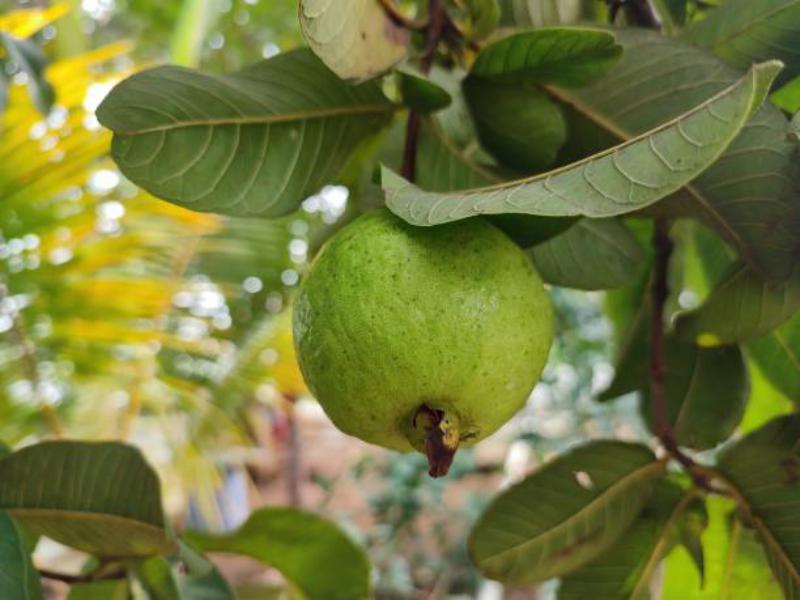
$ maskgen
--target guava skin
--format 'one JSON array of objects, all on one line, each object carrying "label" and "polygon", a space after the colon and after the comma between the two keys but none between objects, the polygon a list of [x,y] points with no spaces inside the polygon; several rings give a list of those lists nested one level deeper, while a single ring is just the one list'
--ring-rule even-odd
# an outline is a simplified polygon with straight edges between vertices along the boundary
[{"label": "guava skin", "polygon": [[470,219],[432,228],[413,227],[383,209],[359,217],[333,237],[316,257],[294,303],[293,332],[298,358],[306,383],[335,425],[344,432],[368,442],[399,451],[425,450],[431,427],[441,425],[446,444],[470,445],[493,433],[524,405],[544,366],[552,340],[552,310],[542,282],[527,256],[502,232],[482,219]]}]

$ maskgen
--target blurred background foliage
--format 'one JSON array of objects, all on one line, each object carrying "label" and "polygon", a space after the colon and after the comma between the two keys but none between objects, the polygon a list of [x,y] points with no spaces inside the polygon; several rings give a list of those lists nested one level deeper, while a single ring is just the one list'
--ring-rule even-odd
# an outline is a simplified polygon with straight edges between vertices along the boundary
[{"label": "blurred background foliage", "polygon": [[[137,68],[164,61],[228,72],[299,44],[295,0],[72,0],[60,2],[0,0],[0,32],[7,36],[1,60],[0,171],[0,440],[15,447],[43,438],[126,439],[141,446],[162,476],[169,513],[216,529],[233,526],[243,519],[242,504],[301,502],[343,522],[368,548],[375,567],[379,597],[498,597],[495,585],[482,582],[466,558],[463,535],[496,489],[582,438],[645,439],[633,396],[602,405],[591,399],[611,381],[614,332],[638,310],[639,295],[627,289],[607,294],[551,289],[558,317],[558,335],[548,367],[527,408],[494,439],[460,454],[447,485],[427,477],[424,457],[372,450],[320,425],[319,409],[310,401],[294,361],[288,307],[310,257],[330,232],[374,200],[374,191],[360,189],[368,174],[349,173],[350,188],[332,184],[306,200],[298,212],[278,220],[235,219],[192,213],[148,196],[122,178],[107,155],[110,134],[99,127],[93,112],[111,86]],[[582,18],[601,3],[507,2],[509,15],[533,25]],[[690,250],[677,261],[674,306],[696,304],[710,287]],[[753,396],[742,428],[751,429],[790,406],[752,367]]]}]

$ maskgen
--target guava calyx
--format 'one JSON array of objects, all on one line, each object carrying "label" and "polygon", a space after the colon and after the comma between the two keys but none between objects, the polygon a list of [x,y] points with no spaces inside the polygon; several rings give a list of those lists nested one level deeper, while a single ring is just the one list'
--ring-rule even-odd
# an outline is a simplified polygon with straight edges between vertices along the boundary
[{"label": "guava calyx", "polygon": [[461,440],[460,428],[458,419],[447,410],[434,408],[423,403],[414,415],[412,424],[415,431],[422,434],[423,449],[429,463],[429,475],[435,478],[444,476],[448,473]]}]

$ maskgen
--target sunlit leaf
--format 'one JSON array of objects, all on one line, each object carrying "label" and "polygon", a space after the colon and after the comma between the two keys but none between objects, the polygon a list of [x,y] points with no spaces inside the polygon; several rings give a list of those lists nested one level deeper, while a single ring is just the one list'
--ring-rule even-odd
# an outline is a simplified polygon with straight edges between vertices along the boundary
[{"label": "sunlit leaf", "polygon": [[751,340],[747,345],[748,352],[770,382],[788,397],[796,401],[800,399],[800,311],[795,316],[783,325],[762,338]]}]

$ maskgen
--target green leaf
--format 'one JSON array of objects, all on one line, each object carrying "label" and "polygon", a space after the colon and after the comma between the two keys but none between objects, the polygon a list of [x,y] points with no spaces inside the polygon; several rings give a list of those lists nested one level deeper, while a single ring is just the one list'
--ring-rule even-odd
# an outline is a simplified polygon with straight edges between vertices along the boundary
[{"label": "green leaf", "polygon": [[415,111],[425,114],[432,113],[444,109],[452,103],[452,98],[448,92],[428,79],[418,71],[405,67],[396,70],[399,81],[399,85],[404,104]]},{"label": "green leaf", "polygon": [[705,19],[696,22],[682,33],[683,37],[696,45],[709,49],[731,64],[743,68],[749,67],[751,63],[769,59],[778,59],[786,62],[786,68],[775,82],[780,84],[800,73],[800,54],[796,49],[797,37],[800,33],[800,0],[727,0],[724,4],[709,13]]},{"label": "green leaf", "polygon": [[800,307],[800,267],[795,267],[791,278],[783,282],[768,282],[744,263],[734,264],[701,306],[678,316],[675,326],[676,333],[686,339],[694,339],[704,345],[733,343],[763,336],[790,318]]},{"label": "green leaf", "polygon": [[770,566],[787,598],[794,598],[800,596],[800,478],[800,415],[796,414],[776,419],[727,448],[720,454],[718,462],[720,470],[731,483],[746,504],[749,522],[755,530],[767,556]]},{"label": "green leaf", "polygon": [[411,224],[427,226],[449,222],[482,214],[521,213],[549,216],[574,216],[607,217],[638,210],[665,197],[681,188],[714,162],[737,135],[748,119],[761,103],[770,83],[780,68],[780,63],[770,62],[755,66],[739,80],[686,113],[620,145],[578,162],[544,174],[491,187],[446,194],[426,193],[384,167],[382,174],[382,182],[390,209]]},{"label": "green leaf", "polygon": [[482,146],[503,165],[524,173],[538,172],[552,165],[567,136],[566,125],[560,109],[541,91],[531,84],[501,83],[468,76],[463,85],[464,94]]},{"label": "green leaf", "polygon": [[83,584],[75,584],[70,587],[68,600],[130,600],[131,596],[129,588],[129,584],[127,580],[114,580],[112,581],[101,581]]},{"label": "green leaf", "polygon": [[188,533],[184,536],[192,545],[205,552],[225,552],[245,555],[260,561],[277,569],[310,600],[327,600],[367,598],[370,592],[370,569],[366,554],[334,524],[314,514],[290,508],[266,508],[253,513],[246,523],[234,533],[218,536],[196,532]]},{"label": "green leaf", "polygon": [[645,265],[644,253],[635,236],[617,219],[582,219],[563,233],[532,248],[529,253],[540,274],[546,282],[559,286],[590,290],[618,288],[633,283],[641,273]]},{"label": "green leaf", "polygon": [[582,17],[586,18],[595,15],[586,13],[584,7],[588,6],[592,8],[596,7],[596,2],[584,0],[501,0],[502,23],[507,25],[525,28],[532,27],[538,28],[548,26],[570,24],[576,22]]},{"label": "green leaf", "polygon": [[744,416],[739,426],[739,433],[745,434],[758,428],[775,418],[793,412],[795,407],[791,400],[773,385],[765,376],[763,371],[750,355],[747,363],[751,390]]},{"label": "green leaf", "polygon": [[697,499],[691,494],[687,494],[676,484],[666,481],[660,481],[636,520],[615,545],[597,559],[562,578],[558,594],[558,600],[636,600],[649,598],[649,584],[660,562],[678,540],[678,530],[687,510]]},{"label": "green leaf", "polygon": [[37,600],[43,597],[40,578],[32,562],[22,535],[16,524],[6,512],[0,511],[0,598],[24,600]]},{"label": "green leaf", "polygon": [[133,564],[133,570],[137,579],[150,597],[150,600],[181,600],[182,597],[169,562],[164,557],[152,557],[147,559],[139,561]]},{"label": "green leaf", "polygon": [[616,41],[612,33],[596,29],[555,27],[539,29],[511,35],[489,45],[478,54],[470,72],[473,77],[508,83],[550,83],[563,86],[582,86],[603,75],[622,56],[622,48]]},{"label": "green leaf", "polygon": [[0,510],[5,510],[36,532],[83,551],[101,556],[131,557],[173,552],[175,546],[167,532],[161,504],[159,480],[136,448],[118,443],[96,443],[53,441],[26,447],[0,460]]},{"label": "green leaf", "polygon": [[[755,269],[769,279],[786,279],[798,259],[800,244],[800,203],[796,202],[797,159],[796,144],[786,139],[787,119],[775,108],[766,104],[746,125],[721,158],[679,192],[649,209],[654,214],[698,219],[715,230]],[[622,140],[630,140],[669,118],[677,116],[728,86],[741,74],[705,51],[655,33],[632,29],[617,31],[617,38],[626,49],[621,61],[599,82],[578,90],[550,87],[548,92],[563,103],[571,134],[564,156],[581,156],[598,151]]]},{"label": "green leaf", "polygon": [[115,132],[111,154],[123,173],[132,181],[157,196],[193,210],[275,217],[292,212],[303,199],[334,179],[358,145],[388,123],[394,108],[374,82],[353,87],[341,81],[306,49],[278,55],[236,74],[216,76],[178,67],[161,67],[137,73],[116,86],[96,111],[101,124]]},{"label": "green leaf", "polygon": [[468,33],[469,39],[476,40],[480,40],[489,36],[497,27],[500,17],[500,8],[497,0],[467,0],[467,6],[470,13],[471,21]]},{"label": "green leaf", "polygon": [[182,598],[189,600],[236,600],[236,596],[230,585],[216,568],[212,568],[209,572],[203,575],[177,575],[178,583]]},{"label": "green leaf", "polygon": [[[668,416],[680,445],[696,449],[710,449],[730,437],[743,417],[749,391],[747,372],[742,353],[738,346],[701,347],[668,334],[665,343],[665,361],[667,366],[666,395]],[[651,431],[655,431],[650,392],[649,361],[649,310],[641,310],[616,363],[616,375],[611,385],[599,398],[604,401],[635,391],[639,393],[641,412]]]},{"label": "green leaf", "polygon": [[747,345],[748,352],[766,377],[774,386],[788,397],[800,402],[800,311],[790,320],[764,337],[750,341]]},{"label": "green leaf", "polygon": [[387,70],[406,56],[409,34],[407,30],[395,24],[377,0],[349,0],[343,3],[332,0],[301,0],[299,4],[300,25],[304,37],[311,48],[333,72],[343,79],[364,80],[375,76]]},{"label": "green leaf", "polygon": [[[16,64],[19,70],[27,75],[27,85],[29,94],[37,109],[44,115],[48,114],[55,100],[55,92],[44,76],[46,65],[46,58],[41,49],[32,42],[28,40],[17,39],[0,31],[0,46],[4,47],[8,57]],[[0,102],[0,112],[2,109],[4,102]],[[0,67],[2,67],[2,61],[0,61]]]},{"label": "green leaf", "polygon": [[782,600],[783,596],[770,572],[763,553],[752,530],[746,528],[735,516],[733,502],[715,495],[707,498],[709,524],[702,536],[707,576],[702,580],[689,554],[681,547],[676,547],[665,560],[661,600],[733,600],[755,598],[762,600]]},{"label": "green leaf", "polygon": [[498,496],[480,518],[471,532],[468,545],[473,560],[483,574],[490,578],[516,584],[543,580],[569,572],[596,558],[610,549],[635,519],[664,471],[664,461],[655,462],[652,451],[641,445],[612,441],[595,441],[561,456]]}]

